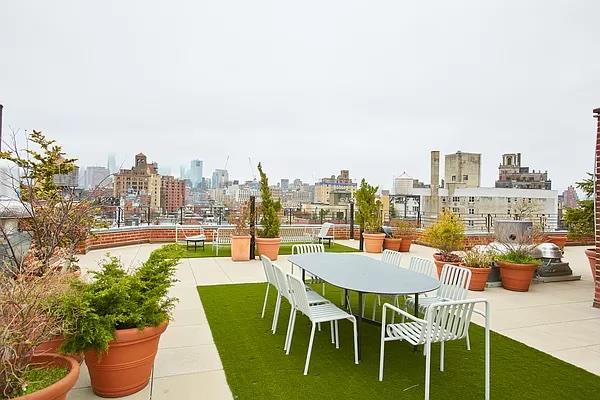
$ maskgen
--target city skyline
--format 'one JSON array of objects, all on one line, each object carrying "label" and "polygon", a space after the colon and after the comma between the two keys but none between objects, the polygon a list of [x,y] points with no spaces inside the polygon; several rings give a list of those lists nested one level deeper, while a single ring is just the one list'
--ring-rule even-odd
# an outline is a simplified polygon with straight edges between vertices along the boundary
[{"label": "city skyline", "polygon": [[203,159],[205,172],[223,168],[229,155],[229,175],[252,180],[248,156],[254,165],[262,162],[273,183],[290,176],[312,183],[342,167],[351,168],[356,179],[363,178],[388,190],[393,176],[403,174],[427,181],[429,149],[448,154],[461,151],[482,153],[482,186],[492,186],[502,153],[524,152],[528,164],[549,172],[556,189],[564,189],[593,169],[593,108],[598,106],[600,56],[593,50],[600,28],[594,19],[594,2],[582,1],[576,6],[536,1],[520,4],[466,2],[415,4],[385,3],[367,6],[359,2],[319,4],[318,16],[308,4],[236,3],[235,7],[213,3],[207,8],[190,1],[174,7],[106,1],[99,5],[58,1],[31,7],[27,2],[7,1],[0,16],[3,58],[13,61],[0,64],[0,102],[5,106],[4,127],[24,130],[39,129],[62,144],[67,152],[80,158],[81,165],[106,165],[106,153],[113,152],[121,163],[142,150],[173,172],[197,157]]}]

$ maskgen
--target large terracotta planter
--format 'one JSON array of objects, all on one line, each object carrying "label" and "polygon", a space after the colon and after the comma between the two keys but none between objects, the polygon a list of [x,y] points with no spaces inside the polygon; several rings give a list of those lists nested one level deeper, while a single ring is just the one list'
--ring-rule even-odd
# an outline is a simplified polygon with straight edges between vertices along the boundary
[{"label": "large terracotta planter", "polygon": [[77,381],[80,371],[79,363],[75,359],[57,354],[52,354],[48,353],[43,355],[34,355],[32,358],[32,362],[37,364],[64,368],[68,368],[69,372],[64,378],[45,388],[36,392],[23,396],[12,399],[15,400],[66,400],[68,392],[70,391]]},{"label": "large terracotta planter", "polygon": [[412,239],[409,237],[403,237],[400,246],[399,251],[402,252],[409,252],[412,243]]},{"label": "large terracotta planter", "polygon": [[[61,336],[55,336],[54,338],[39,345],[34,349],[34,354],[38,355],[53,354],[59,354],[59,349],[65,339]],[[65,356],[74,358],[80,364],[83,360],[83,354],[70,354]]]},{"label": "large terracotta planter", "polygon": [[596,278],[596,250],[595,248],[585,249],[585,253],[588,259],[592,275],[592,277],[595,282]]},{"label": "large terracotta planter", "polygon": [[491,267],[486,267],[474,268],[463,266],[471,271],[471,278],[468,290],[477,291],[484,291],[487,283],[488,277],[491,271]]},{"label": "large terracotta planter", "polygon": [[556,244],[561,250],[561,251],[564,250],[565,245],[567,241],[567,236],[547,236],[546,241],[547,239],[547,242]]},{"label": "large terracotta planter", "polygon": [[403,239],[401,238],[386,238],[384,239],[383,248],[395,251],[400,251],[401,243],[402,245]]},{"label": "large terracotta planter", "polygon": [[263,255],[267,256],[271,260],[273,261],[277,259],[281,242],[281,238],[256,238],[256,243],[258,256]]},{"label": "large terracotta planter", "polygon": [[231,256],[233,261],[248,261],[250,258],[250,249],[251,235],[236,235],[231,237]]},{"label": "large terracotta planter", "polygon": [[160,336],[168,326],[167,322],[155,327],[147,327],[141,330],[135,328],[116,330],[116,339],[110,342],[108,351],[103,354],[99,354],[94,351],[85,352],[85,361],[89,370],[92,388],[95,394],[102,397],[121,397],[135,393],[141,390],[148,384],[158,347]]},{"label": "large terracotta planter", "polygon": [[517,264],[501,261],[497,261],[497,265],[499,266],[502,285],[504,288],[512,291],[524,292],[528,291],[533,277],[538,265],[534,264]]},{"label": "large terracotta planter", "polygon": [[383,245],[385,237],[385,233],[374,233],[376,234],[363,233],[364,243],[364,248],[365,252],[370,253],[381,253],[383,250]]},{"label": "large terracotta planter", "polygon": [[451,265],[455,265],[457,266],[461,263],[457,262],[450,262],[444,261],[440,259],[436,259],[434,256],[434,264],[435,262],[438,278],[441,278],[441,274],[442,272],[443,266],[447,264]]}]

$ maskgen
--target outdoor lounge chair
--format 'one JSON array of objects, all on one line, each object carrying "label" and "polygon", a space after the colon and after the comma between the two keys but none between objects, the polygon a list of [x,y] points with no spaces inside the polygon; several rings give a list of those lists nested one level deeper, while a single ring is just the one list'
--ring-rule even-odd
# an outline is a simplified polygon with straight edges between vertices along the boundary
[{"label": "outdoor lounge chair", "polygon": [[328,245],[328,247],[331,247],[332,241],[333,243],[335,239],[333,235],[328,235],[330,228],[334,227],[334,224],[330,223],[324,223],[318,233],[316,239],[317,239],[319,243],[324,243],[322,242],[327,241]]}]

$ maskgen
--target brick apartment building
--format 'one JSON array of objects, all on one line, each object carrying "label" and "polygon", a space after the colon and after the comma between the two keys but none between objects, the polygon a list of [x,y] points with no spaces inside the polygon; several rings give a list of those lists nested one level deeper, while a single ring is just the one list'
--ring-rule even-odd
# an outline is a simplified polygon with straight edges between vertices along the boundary
[{"label": "brick apartment building", "polygon": [[177,211],[177,210],[185,205],[186,189],[185,181],[177,179],[172,176],[161,176],[161,208],[163,212],[172,213]]}]

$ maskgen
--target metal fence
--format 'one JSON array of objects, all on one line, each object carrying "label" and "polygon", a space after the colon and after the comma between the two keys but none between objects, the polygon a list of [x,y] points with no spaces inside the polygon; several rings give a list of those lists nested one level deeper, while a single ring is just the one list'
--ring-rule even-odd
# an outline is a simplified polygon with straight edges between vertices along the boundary
[{"label": "metal fence", "polygon": [[[479,232],[490,233],[494,231],[495,221],[502,220],[516,220],[531,221],[533,225],[544,231],[553,231],[565,229],[564,225],[558,214],[535,214],[524,216],[525,215],[497,214],[454,214],[463,221],[467,232]],[[437,219],[437,215],[427,214],[421,214],[419,226],[425,228],[433,224]]]}]

